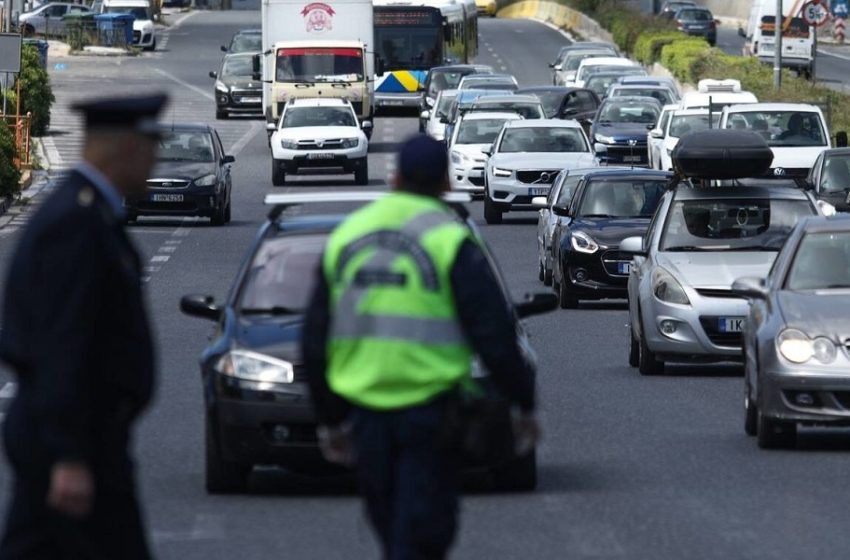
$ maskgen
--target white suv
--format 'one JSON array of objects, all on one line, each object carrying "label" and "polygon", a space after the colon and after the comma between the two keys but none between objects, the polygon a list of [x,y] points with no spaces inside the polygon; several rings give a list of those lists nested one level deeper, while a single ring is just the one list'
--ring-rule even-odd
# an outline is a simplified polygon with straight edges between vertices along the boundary
[{"label": "white suv", "polygon": [[330,169],[340,169],[345,173],[354,173],[356,185],[368,185],[368,165],[367,161],[368,143],[366,135],[362,129],[371,127],[371,123],[366,121],[360,126],[352,105],[345,99],[296,99],[287,103],[277,125],[268,124],[271,134],[270,143],[272,151],[272,182],[274,186],[284,186],[286,173],[297,173],[303,170]]}]

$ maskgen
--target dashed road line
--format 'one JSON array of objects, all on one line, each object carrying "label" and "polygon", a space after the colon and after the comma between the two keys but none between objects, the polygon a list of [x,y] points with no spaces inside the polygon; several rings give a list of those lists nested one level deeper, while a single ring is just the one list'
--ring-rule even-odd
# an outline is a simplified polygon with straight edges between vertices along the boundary
[{"label": "dashed road line", "polygon": [[0,399],[11,399],[16,395],[17,391],[17,384],[13,382],[6,382],[0,390]]},{"label": "dashed road line", "polygon": [[216,100],[213,94],[206,90],[189,83],[160,68],[154,68],[153,70],[164,77],[210,100]]}]

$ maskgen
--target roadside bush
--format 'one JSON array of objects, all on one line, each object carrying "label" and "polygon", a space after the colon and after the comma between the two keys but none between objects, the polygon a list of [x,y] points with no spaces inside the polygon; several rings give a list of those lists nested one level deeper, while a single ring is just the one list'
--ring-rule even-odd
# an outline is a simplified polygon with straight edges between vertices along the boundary
[{"label": "roadside bush", "polygon": [[660,31],[656,32],[641,33],[635,42],[634,48],[632,53],[636,60],[645,65],[649,66],[660,60],[662,49],[667,45],[678,41],[690,39],[686,34],[676,31],[672,32],[666,31]]},{"label": "roadside bush", "polygon": [[0,196],[5,196],[17,192],[19,187],[20,173],[14,164],[15,150],[14,136],[11,130],[0,121]]},{"label": "roadside bush", "polygon": [[693,82],[696,66],[701,63],[703,58],[710,55],[712,49],[704,39],[686,39],[668,44],[662,48],[660,62],[664,66],[680,81]]},{"label": "roadside bush", "polygon": [[55,99],[50,85],[47,71],[40,66],[37,48],[30,45],[24,45],[22,52],[22,64],[20,77],[21,83],[21,109],[24,114],[32,113],[32,123],[31,134],[35,136],[41,136],[45,134],[50,122],[50,112],[51,106]]}]

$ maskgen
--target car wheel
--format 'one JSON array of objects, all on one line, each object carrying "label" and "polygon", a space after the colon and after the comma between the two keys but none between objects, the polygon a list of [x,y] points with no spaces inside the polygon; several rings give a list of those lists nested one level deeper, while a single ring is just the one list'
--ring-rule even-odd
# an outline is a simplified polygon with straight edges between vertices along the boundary
[{"label": "car wheel", "polygon": [[628,362],[631,367],[639,367],[640,348],[639,344],[633,332],[631,325],[629,325],[629,343]]},{"label": "car wheel", "polygon": [[796,423],[769,418],[759,411],[757,414],[757,438],[758,446],[763,449],[787,449],[795,447],[796,443],[796,436],[797,428]]},{"label": "car wheel", "polygon": [[538,280],[542,282],[543,282],[545,275],[544,271],[544,267],[542,261],[539,261],[538,266]]},{"label": "car wheel", "polygon": [[285,185],[285,172],[280,161],[280,160],[272,159],[272,182],[273,186],[281,186]]},{"label": "car wheel", "polygon": [[156,49],[156,40],[154,39],[151,44],[150,46],[145,48],[146,51],[155,51]]},{"label": "car wheel", "polygon": [[355,171],[355,184],[362,186],[368,185],[369,181],[368,168],[369,167],[365,166],[363,168]]},{"label": "car wheel", "polygon": [[484,204],[484,217],[487,224],[495,225],[502,223],[503,214],[501,210],[492,202],[487,193],[485,193]]},{"label": "car wheel", "polygon": [[228,119],[229,115],[227,111],[225,110],[216,110],[216,119],[219,120],[223,120]]},{"label": "car wheel", "polygon": [[536,449],[524,456],[518,457],[496,468],[492,469],[493,481],[495,489],[502,491],[531,491],[535,489],[537,485],[537,472]]},{"label": "car wheel", "polygon": [[664,373],[664,362],[657,359],[655,354],[648,348],[645,338],[641,333],[638,340],[639,349],[638,354],[638,367],[640,374],[648,376],[653,375],[660,375]]},{"label": "car wheel", "polygon": [[231,211],[231,202],[232,201],[228,200],[225,210],[225,223],[230,223],[232,218]]},{"label": "car wheel", "polygon": [[559,297],[559,304],[561,309],[574,309],[578,308],[579,302],[578,298],[569,292],[569,288],[567,287],[568,281],[565,275],[562,278],[562,282],[558,284],[557,292]]},{"label": "car wheel", "polygon": [[226,223],[226,207],[222,204],[215,209],[211,218],[211,224],[215,227],[222,226]]},{"label": "car wheel", "polygon": [[752,400],[749,393],[751,392],[747,388],[745,399],[745,418],[744,427],[745,433],[749,436],[756,436],[758,433],[758,407]]},{"label": "car wheel", "polygon": [[22,33],[24,37],[33,37],[35,34],[35,28],[31,25],[27,24],[23,27]]},{"label": "car wheel", "polygon": [[543,268],[543,277],[542,281],[545,286],[552,286],[553,282],[553,272],[551,268],[546,266],[544,257]]},{"label": "car wheel", "polygon": [[251,466],[223,460],[220,455],[218,445],[214,433],[213,419],[207,417],[205,424],[205,484],[208,493],[215,494],[240,493],[246,491],[248,479],[251,470]]}]

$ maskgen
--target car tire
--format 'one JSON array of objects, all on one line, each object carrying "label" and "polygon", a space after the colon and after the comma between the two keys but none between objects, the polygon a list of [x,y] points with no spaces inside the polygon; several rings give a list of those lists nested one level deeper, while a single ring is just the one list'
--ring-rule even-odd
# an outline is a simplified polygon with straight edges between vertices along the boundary
[{"label": "car tire", "polygon": [[22,33],[24,37],[32,37],[36,35],[35,29],[32,25],[28,24],[25,24],[22,30]]},{"label": "car tire", "polygon": [[272,159],[272,182],[273,186],[285,186],[285,172],[283,168],[280,160]]},{"label": "car tire", "polygon": [[546,286],[552,286],[553,282],[553,272],[550,268],[545,266],[545,262],[544,261],[543,270],[543,284]]},{"label": "car tire", "polygon": [[538,280],[542,282],[544,281],[545,275],[543,263],[542,261],[539,261],[538,266]]},{"label": "car tire", "polygon": [[231,207],[231,202],[232,201],[228,200],[225,210],[224,219],[225,217],[225,223],[230,223],[232,218]]},{"label": "car tire", "polygon": [[369,180],[368,167],[364,165],[365,166],[361,169],[356,170],[354,175],[355,179],[355,183],[360,186],[365,186],[369,184]]},{"label": "car tire", "polygon": [[226,208],[223,204],[215,208],[212,215],[210,220],[212,225],[218,227],[223,226],[226,222]]},{"label": "car tire", "polygon": [[156,39],[154,39],[149,47],[145,47],[145,49],[143,50],[152,52],[156,50]]},{"label": "car tire", "polygon": [[631,325],[629,325],[629,343],[628,360],[629,366],[634,367],[639,367],[640,348],[639,343],[635,336]]},{"label": "car tire", "polygon": [[205,484],[207,492],[211,494],[229,494],[246,492],[248,480],[252,466],[223,460],[220,453],[212,419],[208,417],[205,423]]},{"label": "car tire", "polygon": [[216,119],[219,120],[225,120],[229,118],[229,113],[225,110],[216,110]]},{"label": "car tire", "polygon": [[796,439],[797,427],[795,422],[789,422],[767,417],[759,411],[757,414],[757,442],[759,447],[763,449],[787,449],[794,448],[796,444]]},{"label": "car tire", "polygon": [[569,292],[567,285],[568,281],[564,275],[557,287],[557,292],[559,299],[559,304],[561,309],[577,309],[579,305],[579,301],[577,297]]},{"label": "car tire", "polygon": [[484,205],[484,217],[487,224],[494,225],[502,224],[503,213],[491,200],[488,194],[485,192]]},{"label": "car tire", "polygon": [[500,466],[492,469],[493,485],[496,490],[517,492],[528,491],[533,491],[537,485],[537,471],[536,450],[533,450],[525,456],[515,458]]},{"label": "car tire", "polygon": [[638,365],[639,373],[646,376],[663,375],[665,366],[663,361],[658,360],[654,352],[649,349],[644,336],[641,334],[638,338],[639,351],[638,360]]},{"label": "car tire", "polygon": [[747,394],[745,397],[745,412],[744,431],[749,436],[757,436],[758,432],[758,407],[752,400],[749,395],[750,391],[746,389]]}]

